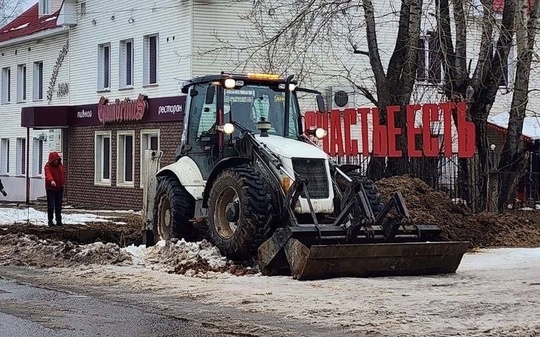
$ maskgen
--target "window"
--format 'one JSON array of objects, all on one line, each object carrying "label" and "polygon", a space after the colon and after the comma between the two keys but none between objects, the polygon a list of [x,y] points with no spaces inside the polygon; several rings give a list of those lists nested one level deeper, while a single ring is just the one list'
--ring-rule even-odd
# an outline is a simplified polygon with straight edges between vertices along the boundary
[{"label": "window", "polygon": [[149,35],[144,37],[144,66],[143,70],[144,80],[143,84],[146,85],[158,84],[158,51],[159,45],[158,34],[155,35]]},{"label": "window", "polygon": [[9,160],[10,154],[10,140],[7,138],[2,138],[0,141],[0,174],[8,174],[9,172],[9,168],[10,164]]},{"label": "window", "polygon": [[26,64],[22,64],[17,66],[17,100],[18,102],[22,102],[26,101],[27,81]]},{"label": "window", "polygon": [[50,1],[48,0],[40,0],[39,3],[39,9],[40,15],[46,15],[50,14],[51,10],[50,5]]},{"label": "window", "polygon": [[33,160],[32,164],[33,168],[33,174],[34,176],[38,176],[42,175],[43,171],[43,147],[44,141],[40,138],[34,138],[33,143],[33,157],[32,155]]},{"label": "window", "polygon": [[118,133],[117,142],[118,140],[117,149],[117,186],[134,186],[134,131],[123,131]]},{"label": "window", "polygon": [[10,90],[11,76],[10,67],[7,67],[2,69],[2,103],[9,103],[11,100],[11,94]]},{"label": "window", "polygon": [[129,40],[125,40],[120,42],[120,88],[128,88],[133,86],[134,63],[133,44],[133,40],[131,39]]},{"label": "window", "polygon": [[110,186],[111,168],[111,132],[96,132],[95,137],[95,165],[94,169],[95,173],[95,184],[105,184]]},{"label": "window", "polygon": [[33,100],[37,101],[38,100],[42,100],[43,98],[43,62],[34,62],[33,69]]},{"label": "window", "polygon": [[440,84],[443,78],[442,73],[442,66],[439,43],[434,32],[428,32],[428,34],[420,38],[417,59],[417,72],[416,77],[418,82],[425,82],[433,84]]},{"label": "window", "polygon": [[16,141],[16,174],[19,175],[25,175],[26,173],[26,139],[24,138],[17,138]]},{"label": "window", "polygon": [[100,44],[98,47],[98,91],[106,90],[110,89],[110,84],[111,76],[110,78],[111,62],[111,47],[109,43],[105,44]]},{"label": "window", "polygon": [[84,15],[86,15],[87,11],[86,2],[81,2],[80,5],[80,12],[81,16]]},{"label": "window", "polygon": [[146,155],[145,150],[159,150],[159,130],[142,130],[141,133],[141,155],[140,153],[141,158],[140,181],[140,186],[142,187],[144,186],[143,182],[145,178],[146,172],[146,165],[145,167],[146,159]]}]

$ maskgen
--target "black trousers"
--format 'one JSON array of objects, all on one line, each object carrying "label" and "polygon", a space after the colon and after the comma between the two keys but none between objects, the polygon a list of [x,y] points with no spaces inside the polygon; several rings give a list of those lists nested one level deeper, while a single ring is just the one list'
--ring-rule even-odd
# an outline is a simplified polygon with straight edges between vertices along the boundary
[{"label": "black trousers", "polygon": [[53,217],[55,217],[57,225],[62,223],[61,213],[63,196],[63,189],[57,191],[55,190],[46,190],[47,199],[47,203],[48,217],[49,223],[53,221]]}]

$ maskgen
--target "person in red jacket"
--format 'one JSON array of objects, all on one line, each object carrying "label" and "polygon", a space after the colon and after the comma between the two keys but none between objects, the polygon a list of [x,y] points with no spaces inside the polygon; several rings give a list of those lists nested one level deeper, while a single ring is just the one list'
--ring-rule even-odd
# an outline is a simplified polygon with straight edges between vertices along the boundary
[{"label": "person in red jacket", "polygon": [[54,226],[53,219],[53,214],[56,219],[56,225],[58,226],[62,225],[62,221],[61,212],[63,196],[63,191],[65,183],[65,170],[60,155],[54,151],[49,154],[49,159],[45,167],[45,185],[47,197],[48,221],[48,226]]}]

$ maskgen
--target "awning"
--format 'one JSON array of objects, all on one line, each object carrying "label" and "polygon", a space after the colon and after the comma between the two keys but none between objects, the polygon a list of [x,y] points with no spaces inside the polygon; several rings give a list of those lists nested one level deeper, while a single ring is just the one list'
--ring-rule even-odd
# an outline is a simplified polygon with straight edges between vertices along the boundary
[{"label": "awning", "polygon": [[73,107],[69,106],[40,106],[36,107],[23,107],[21,113],[21,126],[24,127],[36,129],[47,129],[66,128],[70,125],[71,113]]}]

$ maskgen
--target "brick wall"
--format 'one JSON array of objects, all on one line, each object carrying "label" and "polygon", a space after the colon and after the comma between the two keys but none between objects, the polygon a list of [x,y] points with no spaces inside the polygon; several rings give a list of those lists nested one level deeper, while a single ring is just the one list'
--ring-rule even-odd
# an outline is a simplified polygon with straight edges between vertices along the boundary
[{"label": "brick wall", "polygon": [[[151,123],[138,123],[124,123],[115,125],[84,127],[75,127],[64,130],[64,161],[67,174],[65,193],[67,202],[77,208],[102,209],[138,210],[142,208],[143,191],[140,186],[141,130],[152,129],[160,129],[159,145],[164,155],[161,162],[162,167],[173,162],[176,149],[179,143],[183,126],[181,122]],[[134,187],[117,187],[117,131],[135,131],[134,144]],[[111,186],[96,186],[94,183],[95,131],[111,131]]]}]

